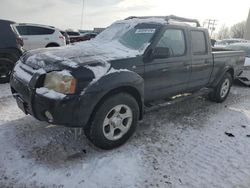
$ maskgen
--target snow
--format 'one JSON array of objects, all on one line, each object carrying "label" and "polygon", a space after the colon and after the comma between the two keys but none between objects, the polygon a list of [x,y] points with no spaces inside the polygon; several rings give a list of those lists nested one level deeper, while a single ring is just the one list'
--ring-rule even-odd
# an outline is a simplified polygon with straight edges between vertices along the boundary
[{"label": "snow", "polygon": [[[87,187],[136,187],[140,188],[149,187],[173,187],[178,188],[223,187],[231,188],[236,187],[249,187],[250,171],[250,138],[246,135],[250,135],[250,97],[249,88],[240,86],[233,86],[229,96],[225,103],[219,104],[211,102],[202,97],[197,97],[193,99],[172,105],[145,115],[144,120],[140,123],[134,136],[126,144],[119,148],[111,151],[103,151],[95,148],[82,134],[75,139],[73,129],[57,126],[52,126],[36,120],[30,116],[25,116],[17,107],[14,99],[10,95],[8,84],[0,85],[0,176],[0,187],[72,187],[76,188]],[[225,132],[232,133],[235,137],[226,136]]]},{"label": "snow", "polygon": [[36,93],[45,97],[52,99],[64,99],[62,98],[66,97],[66,95],[59,93],[53,90],[51,90],[43,87],[41,88],[36,89]]},{"label": "snow", "polygon": [[244,66],[246,67],[250,67],[250,57],[246,57],[245,60]]}]

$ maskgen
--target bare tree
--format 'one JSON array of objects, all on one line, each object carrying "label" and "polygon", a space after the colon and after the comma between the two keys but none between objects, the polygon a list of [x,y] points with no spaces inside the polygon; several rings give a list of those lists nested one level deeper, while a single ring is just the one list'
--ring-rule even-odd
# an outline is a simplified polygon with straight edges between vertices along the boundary
[{"label": "bare tree", "polygon": [[246,23],[247,22],[244,21],[240,22],[232,26],[230,30],[231,36],[233,38],[243,38],[244,36],[245,29],[246,25]]},{"label": "bare tree", "polygon": [[219,31],[217,35],[217,38],[221,40],[226,38],[230,38],[230,32],[229,28],[224,25],[226,24],[222,25],[222,26]]}]

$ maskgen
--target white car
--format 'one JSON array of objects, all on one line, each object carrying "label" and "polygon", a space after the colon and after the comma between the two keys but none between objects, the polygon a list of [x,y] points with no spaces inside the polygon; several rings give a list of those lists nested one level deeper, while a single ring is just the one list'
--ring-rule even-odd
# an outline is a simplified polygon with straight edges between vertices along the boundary
[{"label": "white car", "polygon": [[250,69],[250,42],[246,42],[248,43],[237,43],[227,46],[226,49],[232,50],[236,50],[245,51],[246,54],[244,67],[248,69]]},{"label": "white car", "polygon": [[64,36],[63,35],[60,31],[60,30],[50,26],[41,25],[33,24],[13,24],[12,27],[21,37],[23,39],[24,45],[24,49],[29,50],[40,48],[55,47],[64,46],[66,45],[66,41]]},{"label": "white car", "polygon": [[248,41],[244,39],[222,39],[224,40],[216,41],[214,47],[219,48],[223,48],[232,44],[237,43],[247,43]]}]

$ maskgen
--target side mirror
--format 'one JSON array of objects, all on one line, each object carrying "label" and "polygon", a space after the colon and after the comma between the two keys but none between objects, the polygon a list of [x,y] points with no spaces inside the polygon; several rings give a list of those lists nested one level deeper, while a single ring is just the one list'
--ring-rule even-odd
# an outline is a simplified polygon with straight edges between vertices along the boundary
[{"label": "side mirror", "polygon": [[157,47],[153,50],[151,57],[154,59],[160,59],[169,58],[170,56],[170,52],[169,48]]}]

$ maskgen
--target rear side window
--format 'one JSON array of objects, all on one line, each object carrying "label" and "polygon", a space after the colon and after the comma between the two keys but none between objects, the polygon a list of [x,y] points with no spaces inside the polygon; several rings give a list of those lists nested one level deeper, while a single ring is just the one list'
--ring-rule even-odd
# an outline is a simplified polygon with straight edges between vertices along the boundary
[{"label": "rear side window", "polygon": [[28,34],[31,35],[46,35],[53,34],[55,30],[47,28],[33,26],[29,26],[27,27],[28,29]]},{"label": "rear side window", "polygon": [[19,34],[22,35],[47,35],[52,34],[56,31],[55,30],[47,28],[40,27],[34,26],[16,26],[16,28]]},{"label": "rear side window", "polygon": [[26,26],[16,26],[16,28],[19,34],[22,35],[28,35],[28,31]]},{"label": "rear side window", "polygon": [[157,45],[157,47],[168,48],[169,48],[170,52],[170,57],[176,57],[185,55],[186,51],[186,47],[185,38],[183,30],[179,29],[167,29]]},{"label": "rear side window", "polygon": [[192,44],[193,54],[196,55],[203,55],[207,54],[207,45],[206,40],[205,33],[201,31],[191,31]]}]

